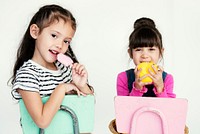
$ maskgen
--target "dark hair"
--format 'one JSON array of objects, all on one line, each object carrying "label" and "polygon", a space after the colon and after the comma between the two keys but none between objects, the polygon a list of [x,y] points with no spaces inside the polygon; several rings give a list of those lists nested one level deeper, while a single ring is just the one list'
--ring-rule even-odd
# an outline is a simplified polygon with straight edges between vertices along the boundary
[{"label": "dark hair", "polygon": [[158,47],[160,52],[161,56],[163,56],[162,53],[162,47],[163,49],[162,41],[162,37],[160,33],[156,27],[156,26],[153,20],[149,18],[142,17],[142,18],[136,20],[134,24],[134,29],[132,33],[130,34],[129,39],[129,48],[132,53],[132,49],[134,49],[140,47],[151,47],[155,46]]},{"label": "dark hair", "polygon": [[[13,76],[11,77],[12,81],[11,82],[13,85],[17,71],[23,64],[26,60],[27,61],[32,58],[35,48],[35,39],[32,38],[30,34],[30,27],[32,24],[36,24],[39,28],[39,30],[40,34],[42,30],[50,25],[56,20],[62,19],[66,22],[68,21],[70,22],[73,29],[76,30],[76,21],[71,12],[66,9],[65,9],[58,5],[54,5],[48,5],[41,7],[37,13],[33,16],[27,29],[23,37],[17,52],[17,59],[15,63],[13,71]],[[78,61],[70,46],[69,47],[66,53],[65,54],[71,57],[74,62],[78,62]]]}]

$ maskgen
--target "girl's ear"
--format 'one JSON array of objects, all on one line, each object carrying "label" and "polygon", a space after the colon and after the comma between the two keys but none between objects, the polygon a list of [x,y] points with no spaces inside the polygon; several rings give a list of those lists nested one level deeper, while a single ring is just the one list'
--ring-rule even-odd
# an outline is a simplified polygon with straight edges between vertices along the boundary
[{"label": "girl's ear", "polygon": [[164,52],[164,48],[162,48],[161,51],[161,56],[160,54],[161,58],[163,58]]},{"label": "girl's ear", "polygon": [[32,24],[30,27],[30,36],[31,34],[32,38],[37,39],[37,38],[39,34],[39,28],[36,24]]},{"label": "girl's ear", "polygon": [[132,51],[129,47],[128,52],[128,53],[131,59],[132,59],[133,55],[132,57]]},{"label": "girl's ear", "polygon": [[164,52],[164,48],[162,48],[162,55]]}]

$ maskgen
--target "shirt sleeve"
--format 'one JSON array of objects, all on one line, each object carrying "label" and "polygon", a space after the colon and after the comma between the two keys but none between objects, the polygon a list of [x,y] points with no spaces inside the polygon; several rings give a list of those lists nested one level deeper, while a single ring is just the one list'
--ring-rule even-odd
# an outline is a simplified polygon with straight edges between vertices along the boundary
[{"label": "shirt sleeve", "polygon": [[133,82],[132,87],[132,89],[129,96],[143,96],[143,94],[147,92],[148,89],[144,86],[141,90],[136,88],[135,86],[135,82]]},{"label": "shirt sleeve", "polygon": [[[132,89],[130,93],[129,92],[128,85],[128,81],[127,77],[126,72],[122,72],[118,74],[117,79],[117,86],[116,84],[117,90],[117,95],[120,96],[141,96],[145,93],[146,93],[148,89],[145,87],[144,86],[142,90],[140,90],[135,88],[134,83],[136,82],[133,82]],[[157,97],[158,97],[175,98],[177,96],[173,93],[174,83],[173,76],[171,74],[167,74],[167,75],[164,82],[164,89],[162,93],[158,93],[155,87],[154,89],[153,90]]]},{"label": "shirt sleeve", "polygon": [[117,86],[116,84],[117,91],[117,95],[120,96],[141,96],[148,90],[145,88],[141,90],[142,91],[136,89],[134,86],[134,81],[133,83],[133,87],[130,93],[129,92],[128,85],[128,81],[127,77],[126,72],[122,72],[118,74],[117,79]]},{"label": "shirt sleeve", "polygon": [[17,89],[26,90],[26,91],[39,92],[39,80],[38,80],[36,75],[30,70],[26,69],[28,70],[20,70],[17,72],[15,81],[13,85],[12,92],[11,91],[12,96],[16,99],[20,99],[21,97],[21,96],[17,91]]},{"label": "shirt sleeve", "polygon": [[117,86],[116,84],[117,94],[119,96],[128,96],[129,94],[128,86],[126,72],[122,72],[118,74],[117,79]]},{"label": "shirt sleeve", "polygon": [[153,89],[157,97],[162,97],[171,98],[175,98],[176,96],[177,95],[173,93],[174,83],[173,76],[171,74],[167,74],[167,75],[164,82],[164,89],[162,93],[158,93],[155,87],[154,89]]}]

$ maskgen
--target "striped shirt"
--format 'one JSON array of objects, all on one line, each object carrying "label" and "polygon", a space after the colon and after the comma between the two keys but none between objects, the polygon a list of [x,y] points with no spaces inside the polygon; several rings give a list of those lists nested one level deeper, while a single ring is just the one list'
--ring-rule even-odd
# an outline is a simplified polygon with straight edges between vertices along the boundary
[{"label": "striped shirt", "polygon": [[57,86],[61,83],[67,83],[71,82],[72,78],[72,72],[70,67],[67,67],[60,63],[61,62],[56,61],[55,64],[57,68],[57,70],[50,70],[42,66],[31,60],[29,60],[23,64],[17,72],[15,81],[13,85],[12,94],[15,99],[21,99],[21,95],[17,92],[17,89],[20,89],[33,92],[38,92],[40,95],[42,97],[51,95],[51,94]]}]

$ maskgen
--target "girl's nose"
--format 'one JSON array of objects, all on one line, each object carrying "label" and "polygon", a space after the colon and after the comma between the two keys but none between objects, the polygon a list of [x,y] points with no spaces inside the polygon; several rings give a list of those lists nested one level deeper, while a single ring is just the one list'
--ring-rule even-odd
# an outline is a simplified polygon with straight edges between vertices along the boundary
[{"label": "girl's nose", "polygon": [[145,51],[143,51],[141,57],[145,59],[149,57],[147,52]]},{"label": "girl's nose", "polygon": [[56,45],[57,48],[61,49],[62,47],[62,42],[57,42]]}]

